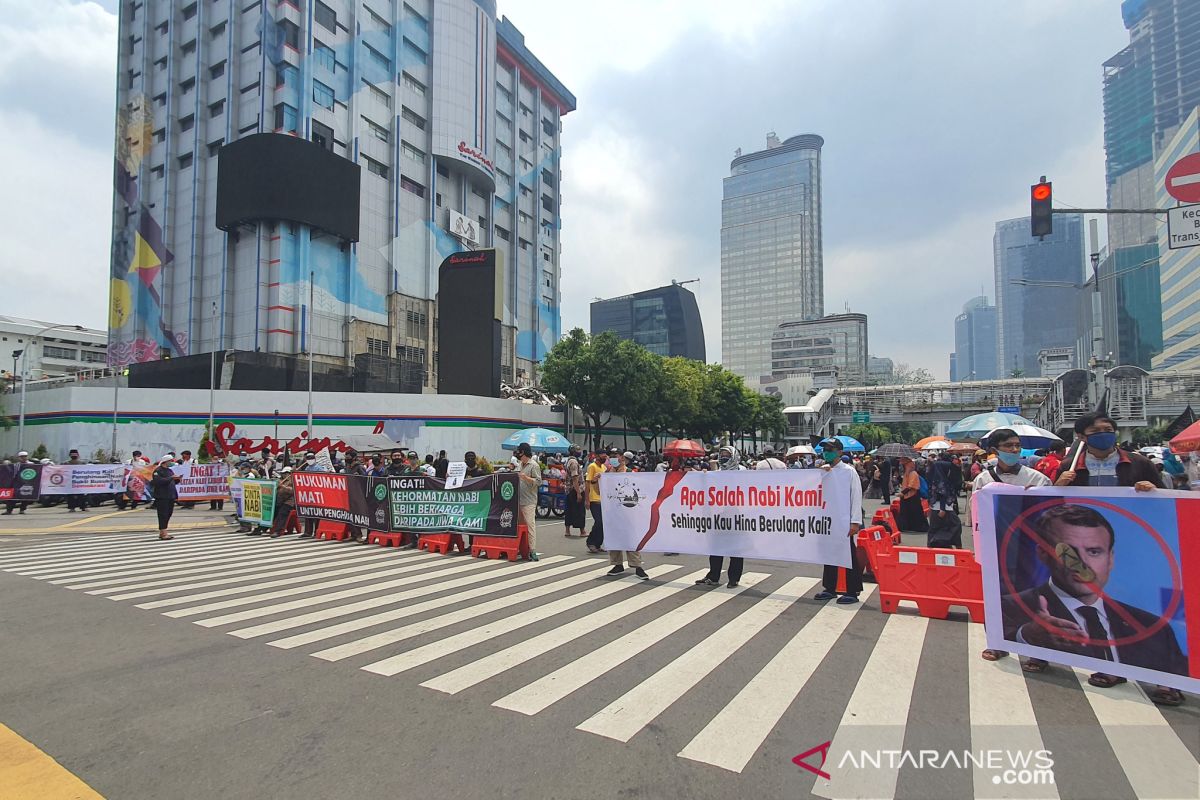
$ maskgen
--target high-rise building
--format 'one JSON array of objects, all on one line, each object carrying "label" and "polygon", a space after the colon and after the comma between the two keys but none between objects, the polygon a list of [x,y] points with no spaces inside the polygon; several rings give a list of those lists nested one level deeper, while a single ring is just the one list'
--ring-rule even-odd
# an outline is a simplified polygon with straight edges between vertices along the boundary
[{"label": "high-rise building", "polygon": [[766,150],[738,155],[731,163],[731,175],[723,180],[721,244],[722,356],[724,366],[745,378],[757,378],[771,373],[771,338],[776,326],[789,321],[819,319],[823,314],[823,273],[821,223],[821,136],[809,134],[794,136],[782,142],[771,133]]},{"label": "high-rise building", "polygon": [[884,357],[879,357],[868,355],[867,362],[867,366],[868,384],[877,383],[887,383],[892,380],[894,372],[894,363],[892,359]]},{"label": "high-rise building", "polygon": [[681,285],[673,282],[669,285],[611,299],[594,301],[590,306],[590,331],[592,335],[611,330],[620,338],[631,340],[662,356],[680,356],[704,362],[706,358],[703,327],[695,295]]},{"label": "high-rise building", "polygon": [[[119,364],[237,349],[291,357],[311,351],[320,363],[350,365],[362,353],[418,367],[426,389],[437,383],[437,267],[450,252],[495,247],[504,268],[501,372],[508,381],[533,377],[533,368],[559,336],[560,119],[575,108],[575,98],[527,48],[522,35],[506,18],[497,20],[494,0],[177,0],[171,3],[133,1],[119,3],[118,119],[109,356]],[[256,169],[218,177],[223,146],[255,136]],[[256,197],[232,220],[218,208],[218,185],[238,177],[238,198]],[[313,170],[286,169],[288,164],[321,165]]]},{"label": "high-rise building", "polygon": [[[1153,358],[1152,366],[1156,369],[1200,369],[1200,247],[1170,249],[1168,239],[1168,227],[1165,220],[1159,220],[1159,247],[1162,254],[1161,267],[1162,351]],[[1163,147],[1156,160],[1157,184],[1159,188],[1158,208],[1172,206],[1176,201],[1166,193],[1166,173],[1175,162],[1189,154],[1200,153],[1200,109],[1195,109],[1176,133]]]},{"label": "high-rise building", "polygon": [[1076,214],[1060,214],[1055,217],[1053,234],[1041,240],[1032,237],[1029,217],[997,222],[993,242],[998,341],[997,354],[999,377],[1007,377],[1018,371],[1022,375],[1031,376],[1039,374],[1038,352],[1045,348],[1074,347],[1077,339],[1077,309],[1084,264],[1083,216]]},{"label": "high-rise building", "polygon": [[770,342],[771,366],[770,376],[778,378],[810,374],[835,378],[835,385],[846,386],[866,385],[868,347],[867,316],[858,312],[827,316],[819,319],[787,322],[780,324],[772,334]]},{"label": "high-rise building", "polygon": [[[1120,9],[1131,43],[1104,63],[1103,90],[1108,208],[1156,208],[1155,158],[1200,100],[1200,5],[1192,0],[1125,0]],[[1099,264],[1106,349],[1117,363],[1149,368],[1163,346],[1158,230],[1153,215],[1111,215],[1108,220],[1108,257]]]},{"label": "high-rise building", "polygon": [[979,296],[964,304],[962,313],[955,318],[955,350],[951,380],[991,380],[998,377],[997,345],[997,307],[988,304],[987,296]]}]

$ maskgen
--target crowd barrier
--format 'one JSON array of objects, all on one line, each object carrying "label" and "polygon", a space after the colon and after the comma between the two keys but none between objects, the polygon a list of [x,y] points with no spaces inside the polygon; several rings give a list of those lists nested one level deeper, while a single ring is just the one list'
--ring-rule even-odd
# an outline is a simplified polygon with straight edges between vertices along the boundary
[{"label": "crowd barrier", "polygon": [[981,569],[972,552],[966,550],[905,546],[872,542],[868,548],[868,554],[874,553],[872,564],[879,587],[881,610],[893,614],[901,601],[913,601],[922,616],[939,619],[946,619],[952,606],[965,608],[972,621],[982,623],[984,616]]},{"label": "crowd barrier", "polygon": [[876,554],[881,551],[890,551],[892,547],[901,543],[901,535],[898,531],[894,531],[886,526],[876,524],[860,530],[856,538],[856,554],[857,562],[862,566],[864,578],[877,580]]}]

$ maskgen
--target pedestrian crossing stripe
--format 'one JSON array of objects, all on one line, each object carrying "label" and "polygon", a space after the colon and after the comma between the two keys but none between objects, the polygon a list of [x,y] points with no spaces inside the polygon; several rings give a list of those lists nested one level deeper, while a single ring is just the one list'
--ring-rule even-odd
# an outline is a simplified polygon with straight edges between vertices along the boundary
[{"label": "pedestrian crossing stripe", "polygon": [[[599,575],[594,560],[563,555],[515,564],[284,538],[245,537],[217,531],[192,534],[166,545],[141,534],[26,544],[0,553],[0,570],[179,619],[282,649],[300,649],[324,661],[354,661],[360,670],[393,677],[430,665],[452,664],[419,684],[450,695],[478,688],[503,675],[521,675],[523,684],[487,698],[500,712],[535,717],[594,686],[615,689],[570,722],[583,734],[637,745],[639,735],[665,716],[692,718],[672,710],[704,696],[704,682],[738,673],[740,651],[765,632],[780,626],[791,633],[763,666],[739,679],[737,693],[694,731],[678,753],[683,760],[737,774],[747,769],[867,603],[849,605],[805,603],[818,581],[806,576],[778,580],[768,573],[746,572],[738,589],[697,589],[691,584],[700,574],[670,563],[650,567],[651,583]],[[933,631],[966,630],[959,671],[967,677],[971,749],[1045,749],[1025,676],[1016,657],[990,663],[978,658],[984,644],[983,626],[958,622],[941,623],[903,613],[888,615],[840,716],[828,753],[874,740],[879,748],[904,748],[920,656]],[[1135,682],[1102,691],[1087,684],[1086,674],[1077,672],[1077,687],[1052,690],[1077,692],[1094,714],[1128,783],[1138,797],[1200,797],[1200,769],[1191,749]],[[819,797],[893,796],[904,768],[841,770],[832,754],[822,768],[829,780],[791,765],[792,752],[780,762]],[[1030,786],[997,785],[987,770],[972,770],[975,798],[1058,798],[1061,784]],[[713,618],[716,628],[662,666],[632,672],[621,665],[640,663]],[[565,664],[548,656],[569,649]],[[867,586],[861,599],[870,601],[874,587]],[[814,743],[796,742],[797,753]]]}]

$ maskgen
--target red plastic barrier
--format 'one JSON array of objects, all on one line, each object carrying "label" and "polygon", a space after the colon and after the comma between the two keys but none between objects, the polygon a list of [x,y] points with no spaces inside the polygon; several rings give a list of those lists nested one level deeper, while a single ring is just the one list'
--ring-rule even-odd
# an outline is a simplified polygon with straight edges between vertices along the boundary
[{"label": "red plastic barrier", "polygon": [[467,547],[461,534],[455,533],[442,533],[440,534],[426,534],[419,537],[417,548],[426,550],[432,553],[451,554],[456,546],[460,552],[467,552]]},{"label": "red plastic barrier", "polygon": [[901,536],[899,532],[892,532],[888,528],[878,525],[861,529],[856,538],[856,553],[859,564],[863,565],[864,577],[873,576],[877,573],[877,553],[883,551],[890,552],[892,547],[901,543]]},{"label": "red plastic barrier", "polygon": [[875,511],[871,522],[872,526],[884,525],[893,531],[896,527],[893,513],[891,509],[887,507],[881,507]]},{"label": "red plastic barrier", "polygon": [[907,600],[915,602],[922,616],[945,620],[951,606],[964,607],[974,622],[983,623],[983,597],[981,569],[970,551],[955,549],[897,546],[876,548],[874,568],[879,586],[880,608],[889,614],[895,612],[900,601]]},{"label": "red plastic barrier", "polygon": [[517,537],[502,537],[472,536],[471,555],[476,557],[483,556],[490,558],[506,557],[509,561],[515,561],[519,558],[529,558],[528,529],[526,525],[520,523]]},{"label": "red plastic barrier", "polygon": [[318,524],[314,537],[315,540],[331,540],[342,541],[351,538],[349,527],[343,523],[333,522],[335,521],[322,520]]},{"label": "red plastic barrier", "polygon": [[404,542],[405,534],[398,532],[368,531],[367,538],[368,543],[381,545],[387,547],[400,547]]}]

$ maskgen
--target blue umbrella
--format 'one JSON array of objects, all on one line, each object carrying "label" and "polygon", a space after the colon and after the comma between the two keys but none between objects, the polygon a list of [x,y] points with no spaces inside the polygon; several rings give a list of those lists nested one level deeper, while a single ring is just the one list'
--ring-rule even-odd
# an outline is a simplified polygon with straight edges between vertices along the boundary
[{"label": "blue umbrella", "polygon": [[1010,428],[1016,425],[1034,426],[1032,422],[1019,415],[1000,412],[989,412],[970,416],[959,421],[949,428],[944,436],[956,442],[969,441],[974,442],[981,438],[991,431],[998,428]]},{"label": "blue umbrella", "polygon": [[[841,442],[843,446],[843,452],[865,452],[866,448],[858,441],[852,437],[841,435],[829,438],[834,438]],[[815,448],[817,453],[821,453],[822,449],[819,445]]]},{"label": "blue umbrella", "polygon": [[518,431],[512,434],[502,442],[502,448],[506,450],[515,450],[521,443],[527,443],[533,451],[551,453],[567,453],[570,444],[565,437],[554,431],[544,428],[536,427]]}]

